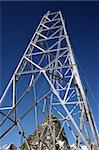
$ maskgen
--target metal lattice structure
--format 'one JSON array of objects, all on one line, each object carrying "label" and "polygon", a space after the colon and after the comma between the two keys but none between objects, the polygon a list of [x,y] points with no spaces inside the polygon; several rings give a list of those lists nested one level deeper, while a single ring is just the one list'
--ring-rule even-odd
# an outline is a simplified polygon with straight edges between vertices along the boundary
[{"label": "metal lattice structure", "polygon": [[[5,123],[6,123],[8,119],[11,123],[6,129],[0,136],[1,140],[11,130],[16,126],[18,126],[22,135],[27,144],[29,150],[29,146],[23,133],[24,132],[21,126],[21,120],[24,119],[33,109],[35,112],[35,119],[34,121],[36,125],[37,135],[37,139],[40,143],[40,139],[38,131],[39,121],[41,114],[47,115],[53,113],[60,121],[62,125],[62,128],[68,127],[73,140],[79,150],[81,142],[87,146],[88,150],[92,150],[92,141],[96,147],[93,149],[98,150],[98,131],[91,112],[89,107],[87,103],[87,98],[83,87],[80,78],[76,63],[71,46],[70,42],[62,15],[60,11],[56,12],[52,12],[48,11],[42,18],[40,23],[37,28],[28,46],[15,71],[0,100],[1,106],[0,111],[0,115],[2,115],[2,119],[0,123],[1,130]],[[30,106],[24,110],[22,108],[19,114],[21,104],[24,108],[29,101],[26,96],[30,92],[32,99]],[[24,85],[23,89],[21,89],[22,84],[19,85],[20,80]],[[38,96],[40,90],[41,88],[41,94]],[[57,140],[58,140],[58,137],[53,137]],[[21,103],[25,103],[24,107]]]}]

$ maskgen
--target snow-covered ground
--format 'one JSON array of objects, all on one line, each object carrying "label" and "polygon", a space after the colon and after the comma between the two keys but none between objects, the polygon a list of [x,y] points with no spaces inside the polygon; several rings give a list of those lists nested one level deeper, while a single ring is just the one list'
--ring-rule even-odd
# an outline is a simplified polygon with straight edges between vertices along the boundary
[{"label": "snow-covered ground", "polygon": [[[88,150],[88,149],[85,145],[81,145],[81,150]],[[72,150],[76,150],[76,146],[74,144],[72,145],[71,146]]]},{"label": "snow-covered ground", "polygon": [[8,146],[7,144],[5,145],[1,147],[0,146],[0,150],[8,150],[10,146],[10,143]]}]

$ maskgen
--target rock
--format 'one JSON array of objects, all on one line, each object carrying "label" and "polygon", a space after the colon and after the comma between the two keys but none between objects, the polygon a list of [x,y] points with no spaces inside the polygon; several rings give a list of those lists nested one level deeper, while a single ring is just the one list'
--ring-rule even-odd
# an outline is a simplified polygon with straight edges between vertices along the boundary
[{"label": "rock", "polygon": [[[36,131],[31,135],[27,138],[28,146],[29,144],[30,149],[35,150],[39,149],[40,150],[54,150],[52,149],[59,150],[70,150],[70,146],[69,145],[65,134],[64,129],[61,129],[61,124],[59,120],[52,114],[51,114],[49,115],[48,115],[44,122],[43,122],[39,128],[39,136],[40,138],[38,143],[37,138],[37,133]],[[20,150],[28,150],[26,143],[24,142],[21,146]],[[59,137],[58,135],[59,133]]]}]

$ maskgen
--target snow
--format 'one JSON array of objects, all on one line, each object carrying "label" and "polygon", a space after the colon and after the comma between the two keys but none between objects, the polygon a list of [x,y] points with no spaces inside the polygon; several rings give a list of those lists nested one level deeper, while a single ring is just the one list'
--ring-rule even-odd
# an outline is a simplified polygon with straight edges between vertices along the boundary
[{"label": "snow", "polygon": [[59,144],[60,148],[62,148],[64,144],[64,141],[59,140],[58,139],[57,144]]},{"label": "snow", "polygon": [[88,148],[84,145],[80,147],[83,149],[81,150],[88,150]]},{"label": "snow", "polygon": [[8,144],[5,145],[1,147],[0,146],[0,150],[5,150],[9,149],[10,145],[11,144],[7,145]]},{"label": "snow", "polygon": [[[88,150],[88,148],[84,145],[80,145],[81,149],[82,150]],[[76,150],[76,147],[73,143],[70,147],[73,149],[71,150]]]}]

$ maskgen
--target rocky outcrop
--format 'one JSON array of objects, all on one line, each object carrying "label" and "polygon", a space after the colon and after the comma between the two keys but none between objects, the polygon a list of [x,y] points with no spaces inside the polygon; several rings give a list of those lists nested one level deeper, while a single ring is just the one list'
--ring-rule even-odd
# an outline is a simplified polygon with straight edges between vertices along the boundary
[{"label": "rocky outcrop", "polygon": [[[36,131],[27,138],[27,142],[30,148],[30,149],[35,150],[39,149],[40,150],[54,150],[52,149],[59,150],[70,150],[70,146],[69,145],[65,134],[64,129],[61,128],[61,125],[59,120],[52,114],[50,115],[48,115],[45,121],[41,125],[38,130],[39,136],[39,140],[37,140],[37,131]],[[23,150],[28,150],[28,148],[26,142],[22,144],[20,149]]]}]

